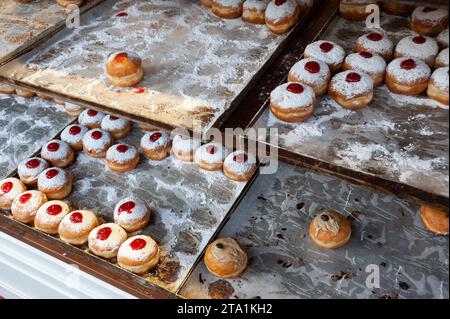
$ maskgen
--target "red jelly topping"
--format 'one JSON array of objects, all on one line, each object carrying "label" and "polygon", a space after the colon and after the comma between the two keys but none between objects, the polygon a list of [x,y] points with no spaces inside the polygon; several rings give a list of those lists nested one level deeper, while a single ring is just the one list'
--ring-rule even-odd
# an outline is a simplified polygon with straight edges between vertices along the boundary
[{"label": "red jelly topping", "polygon": [[137,94],[141,94],[145,92],[145,89],[143,88],[139,88],[135,90],[136,95]]},{"label": "red jelly topping", "polygon": [[46,172],[46,177],[49,179],[51,179],[58,175],[59,173],[57,169],[51,169]]},{"label": "red jelly topping", "polygon": [[49,143],[47,147],[48,151],[53,152],[54,152],[58,151],[60,146],[59,147],[59,143]]},{"label": "red jelly topping", "polygon": [[412,39],[414,43],[419,44],[424,44],[426,42],[426,38],[422,36],[417,36]]},{"label": "red jelly topping", "polygon": [[24,204],[29,201],[30,198],[31,200],[32,194],[30,193],[26,193],[22,194],[19,198],[19,202],[22,204]]},{"label": "red jelly topping", "polygon": [[310,61],[305,64],[305,70],[306,70],[311,73],[319,73],[320,71],[320,67],[319,63],[318,63],[314,61]]},{"label": "red jelly topping", "polygon": [[116,148],[119,153],[124,153],[128,150],[128,146],[123,144],[119,145],[118,144],[117,148]]},{"label": "red jelly topping", "polygon": [[304,87],[300,84],[296,83],[292,83],[287,86],[287,90],[292,93],[296,94],[300,94],[304,91]]},{"label": "red jelly topping", "polygon": [[102,138],[103,135],[101,131],[94,131],[93,133],[92,131],[91,137],[95,140],[100,140],[98,139]]},{"label": "red jelly topping", "polygon": [[74,212],[70,217],[70,221],[73,223],[81,223],[83,220],[83,215],[79,212]]},{"label": "red jelly topping", "polygon": [[87,114],[92,117],[96,116],[98,113],[97,111],[93,110],[91,110],[91,109],[87,111]]},{"label": "red jelly topping", "polygon": [[423,12],[428,13],[428,12],[432,12],[437,10],[437,8],[427,7],[423,9]]},{"label": "red jelly topping", "polygon": [[383,39],[383,36],[381,34],[377,33],[370,33],[367,37],[369,40],[374,41],[379,41]]},{"label": "red jelly topping", "polygon": [[40,163],[40,160],[36,159],[32,159],[26,162],[28,163],[25,164],[27,168],[33,169],[38,167]]},{"label": "red jelly topping", "polygon": [[325,42],[321,44],[320,47],[321,50],[326,53],[330,52],[334,47],[333,43]]},{"label": "red jelly topping", "polygon": [[131,214],[133,209],[135,208],[135,203],[133,201],[129,201],[124,203],[119,207],[118,211],[118,215],[119,215],[124,212],[128,213],[126,214]]},{"label": "red jelly topping", "polygon": [[373,57],[373,54],[369,52],[365,51],[358,53],[361,54],[359,55],[365,58],[369,59]]},{"label": "red jelly topping", "polygon": [[137,238],[130,243],[130,247],[134,250],[139,250],[143,249],[146,245],[147,244],[145,240],[140,238]]},{"label": "red jelly topping", "polygon": [[103,240],[107,240],[112,232],[112,229],[109,227],[105,227],[98,230],[96,238],[103,241]]},{"label": "red jelly topping", "polygon": [[69,134],[72,135],[77,135],[81,132],[81,128],[78,126],[72,126],[69,130]]},{"label": "red jelly topping", "polygon": [[9,193],[13,187],[13,183],[8,181],[8,182],[3,183],[1,187],[2,192],[5,193]]},{"label": "red jelly topping", "polygon": [[114,57],[114,61],[118,63],[122,63],[126,61],[128,57],[128,54],[124,52],[122,52],[118,54]]},{"label": "red jelly topping", "polygon": [[236,155],[233,158],[233,160],[234,162],[243,163],[247,162],[248,158],[247,154],[244,153],[240,153]]},{"label": "red jelly topping", "polygon": [[358,73],[352,72],[347,75],[346,80],[348,82],[352,82],[352,83],[361,81],[361,77]]},{"label": "red jelly topping", "polygon": [[404,60],[401,64],[402,65],[400,65],[402,69],[408,70],[412,70],[412,69],[416,68],[416,62],[412,59],[406,59],[408,60]]},{"label": "red jelly topping", "polygon": [[150,137],[150,141],[152,142],[156,142],[162,135],[161,132],[157,132],[153,133]]},{"label": "red jelly topping", "polygon": [[118,17],[124,17],[128,16],[128,13],[126,12],[120,12],[115,15]]},{"label": "red jelly topping", "polygon": [[48,214],[54,216],[60,214],[62,212],[62,208],[61,205],[55,204],[54,205],[50,205],[46,210]]},{"label": "red jelly topping", "polygon": [[214,146],[208,146],[206,149],[206,150],[208,153],[213,155],[214,154],[217,152],[217,148]]},{"label": "red jelly topping", "polygon": [[119,117],[112,115],[110,116],[110,120],[115,121],[119,119]]},{"label": "red jelly topping", "polygon": [[276,0],[275,3],[277,6],[280,6],[284,4],[287,0]]}]

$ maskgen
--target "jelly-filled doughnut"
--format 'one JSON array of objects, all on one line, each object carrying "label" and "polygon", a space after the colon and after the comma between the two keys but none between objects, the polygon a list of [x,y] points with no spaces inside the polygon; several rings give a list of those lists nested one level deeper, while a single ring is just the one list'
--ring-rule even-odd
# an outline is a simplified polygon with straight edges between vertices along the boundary
[{"label": "jelly-filled doughnut", "polygon": [[76,210],[64,216],[58,228],[58,232],[61,240],[65,242],[77,246],[85,245],[88,241],[88,237],[91,231],[99,225],[99,221],[97,217],[93,212],[85,210]]},{"label": "jelly-filled doughnut", "polygon": [[270,93],[270,109],[274,116],[285,122],[302,122],[309,118],[313,113],[316,106],[316,99],[315,94],[312,88],[306,85],[298,83],[292,83],[288,82],[279,86]]},{"label": "jelly-filled doughnut", "polygon": [[382,5],[382,10],[386,13],[391,15],[402,16],[409,16],[415,8],[414,4],[408,1],[400,0],[383,0]]},{"label": "jelly-filled doughnut", "polygon": [[386,72],[386,77],[385,81],[389,89],[394,93],[408,95],[415,95],[424,92],[428,86],[428,81],[431,75],[430,67],[424,62],[422,60],[403,57],[405,58],[398,58],[392,61],[388,66]]},{"label": "jelly-filled doughnut", "polygon": [[33,187],[37,186],[37,182],[39,174],[43,171],[49,167],[49,165],[47,161],[41,158],[37,157],[32,157],[34,158],[26,159],[19,163],[18,168],[18,174],[20,179],[25,185]]},{"label": "jelly-filled doughnut", "polygon": [[144,71],[141,58],[135,53],[127,52],[123,52],[112,53],[108,58],[105,67],[106,73],[111,82],[116,86],[123,87],[128,87],[133,86],[137,84],[143,79],[144,75]]},{"label": "jelly-filled doughnut", "polygon": [[90,129],[99,128],[101,128],[101,124],[103,117],[104,119],[105,114],[101,112],[99,112],[95,110],[89,109],[85,109],[87,110],[82,111],[79,116],[78,119],[78,123]]},{"label": "jelly-filled doughnut", "polygon": [[223,170],[225,175],[232,180],[241,182],[248,181],[253,175],[257,168],[256,163],[256,158],[251,154],[245,152],[241,150],[236,150],[238,151],[233,152],[226,157],[223,166]]},{"label": "jelly-filled doughnut", "polygon": [[75,118],[79,116],[84,109],[84,108],[76,104],[71,103],[69,102],[65,102],[64,105],[64,110],[71,116]]},{"label": "jelly-filled doughnut", "polygon": [[288,81],[291,82],[301,83],[310,86],[313,90],[316,96],[320,96],[324,95],[327,91],[328,87],[331,77],[331,73],[329,68],[327,64],[319,60],[309,58],[303,59],[296,63],[291,69],[288,76]]},{"label": "jelly-filled doughnut", "polygon": [[213,0],[211,8],[213,13],[219,17],[226,19],[233,19],[242,16],[243,10],[243,0]]},{"label": "jelly-filled doughnut", "polygon": [[322,61],[328,65],[332,73],[336,73],[341,69],[345,56],[345,50],[340,46],[332,42],[328,41],[319,40],[308,45],[305,50],[304,55],[305,58],[311,58],[316,59]]},{"label": "jelly-filled doughnut", "polygon": [[445,67],[449,66],[449,48],[446,48],[440,52],[436,59],[434,67],[436,68]]},{"label": "jelly-filled doughnut", "polygon": [[120,118],[116,116],[112,115],[106,115],[102,120],[101,124],[101,128],[102,130],[110,133],[115,139],[119,139],[125,137],[129,132],[131,128],[131,126],[130,122],[126,119]]},{"label": "jelly-filled doughnut", "polygon": [[151,210],[145,201],[135,197],[129,197],[123,199],[117,203],[114,209],[114,222],[119,225],[123,228],[128,232],[134,232],[145,228],[149,221],[151,214]]},{"label": "jelly-filled doughnut", "polygon": [[162,160],[170,156],[170,152],[172,147],[172,143],[170,139],[170,135],[166,132],[157,130],[159,131],[151,131],[146,133],[142,138],[140,144],[142,152],[149,158],[153,160]]},{"label": "jelly-filled doughnut", "polygon": [[412,14],[411,21],[411,29],[416,32],[422,35],[427,36],[436,36],[448,27],[448,8],[442,8],[421,6],[415,9]]},{"label": "jelly-filled doughnut", "polygon": [[73,177],[71,173],[61,168],[56,167],[52,167],[45,170],[39,175],[38,180],[38,189],[46,195],[48,199],[63,199],[69,195],[72,190],[72,185]]},{"label": "jelly-filled doughnut", "polygon": [[177,134],[172,141],[172,151],[175,156],[180,160],[186,162],[192,162],[194,159],[194,155],[196,151],[201,145],[201,144],[198,140],[183,136]]},{"label": "jelly-filled doughnut", "polygon": [[420,211],[421,215],[421,219],[424,226],[430,231],[438,235],[449,235],[449,216],[448,212],[444,211],[431,207],[426,206],[422,206]]},{"label": "jelly-filled doughnut", "polygon": [[23,193],[16,198],[12,204],[11,208],[11,212],[14,219],[26,224],[30,224],[34,221],[36,213],[41,206],[47,202],[47,198],[46,195],[39,191],[34,190],[30,190]]},{"label": "jelly-filled doughnut", "polygon": [[106,159],[107,165],[112,171],[117,172],[126,172],[131,170],[135,168],[139,162],[140,158],[137,149],[133,146],[125,144],[118,144],[111,146],[108,150],[106,154]]},{"label": "jelly-filled doughnut", "polygon": [[340,214],[334,211],[327,210],[318,214],[310,223],[309,234],[313,242],[322,248],[327,249],[336,249],[345,245],[350,240],[351,234],[351,227],[347,219]]},{"label": "jelly-filled doughnut", "polygon": [[64,217],[70,212],[70,208],[68,204],[62,201],[56,200],[51,200],[42,205],[38,210],[35,216],[34,223],[34,227],[39,230],[45,233],[53,235],[58,233],[58,229],[59,225]]},{"label": "jelly-filled doughnut", "polygon": [[331,81],[329,89],[329,94],[338,104],[347,109],[356,110],[363,108],[371,102],[373,98],[374,82],[370,76],[363,72],[352,70],[348,70],[335,75]]},{"label": "jelly-filled doughnut", "polygon": [[449,30],[448,28],[446,29],[440,33],[436,39],[441,49],[448,48],[449,46]]},{"label": "jelly-filled doughnut", "polygon": [[377,54],[383,57],[387,62],[391,60],[393,56],[394,50],[394,44],[387,36],[382,34],[378,32],[371,32],[371,33],[363,35],[356,40],[355,47],[355,52],[369,52],[373,54]]},{"label": "jelly-filled doughnut", "polygon": [[41,157],[53,165],[59,167],[63,168],[67,167],[73,163],[75,158],[74,153],[72,149],[66,142],[58,140],[53,140],[43,146],[41,150]]},{"label": "jelly-filled doughnut", "polygon": [[107,151],[112,144],[112,139],[109,133],[98,129],[94,129],[89,131],[83,136],[82,140],[83,148],[83,152],[92,157],[97,158],[101,158],[106,156]]},{"label": "jelly-filled doughnut", "polygon": [[117,259],[119,266],[127,270],[137,274],[142,274],[148,271],[157,265],[160,259],[160,249],[158,245],[151,237],[143,235],[138,235],[128,239],[123,243],[119,249]]},{"label": "jelly-filled doughnut", "polygon": [[194,157],[194,161],[196,165],[203,169],[210,171],[215,171],[222,170],[223,166],[223,162],[226,155],[226,150],[222,144],[216,143],[209,143],[199,147],[195,153]]},{"label": "jelly-filled doughnut", "polygon": [[247,267],[248,262],[248,258],[246,253],[242,246],[233,238],[226,237],[224,238],[220,238],[211,243],[207,248],[205,253],[204,260],[205,265],[209,272],[215,276],[221,278],[235,278],[244,272]]},{"label": "jelly-filled doughnut", "polygon": [[77,151],[81,151],[83,148],[82,139],[84,135],[88,132],[88,128],[85,127],[81,125],[75,124],[71,125],[70,125],[64,129],[60,136],[61,140],[68,144],[73,150]]},{"label": "jelly-filled doughnut", "polygon": [[0,209],[5,210],[10,210],[12,204],[16,197],[17,197],[21,194],[27,190],[25,185],[19,179],[15,178],[6,178],[0,182]]},{"label": "jelly-filled doughnut", "polygon": [[255,24],[265,24],[265,12],[267,7],[270,0],[246,0],[243,5],[243,11],[242,18],[247,22]]},{"label": "jelly-filled doughnut", "polygon": [[281,34],[285,33],[291,29],[298,21],[300,12],[300,8],[297,4],[296,0],[272,0],[268,5],[265,12],[265,18],[266,24],[270,31],[276,34]]},{"label": "jelly-filled doughnut", "polygon": [[436,69],[430,78],[427,93],[429,97],[443,104],[449,105],[449,66]]},{"label": "jelly-filled doughnut", "polygon": [[0,94],[14,94],[16,91],[16,89],[8,84],[0,83]]},{"label": "jelly-filled doughnut", "polygon": [[344,62],[343,69],[346,70],[354,70],[358,71],[363,72],[371,76],[375,87],[379,86],[383,82],[385,77],[385,73],[387,65],[385,61],[381,56],[364,51],[358,53],[354,53],[347,56]]},{"label": "jelly-filled doughnut", "polygon": [[340,15],[346,19],[350,20],[361,21],[365,20],[371,13],[366,11],[367,6],[373,4],[378,4],[380,1],[368,0],[341,0],[339,10]]},{"label": "jelly-filled doughnut", "polygon": [[425,61],[430,67],[434,66],[437,55],[438,55],[439,49],[437,42],[433,39],[429,37],[423,36],[411,36],[401,39],[396,47],[395,52],[395,58],[404,57],[419,59]]},{"label": "jelly-filled doughnut", "polygon": [[109,223],[98,226],[91,231],[88,237],[88,245],[91,252],[96,255],[106,259],[111,259],[116,257],[120,247],[127,238],[127,234],[125,230],[117,224],[112,223]]}]

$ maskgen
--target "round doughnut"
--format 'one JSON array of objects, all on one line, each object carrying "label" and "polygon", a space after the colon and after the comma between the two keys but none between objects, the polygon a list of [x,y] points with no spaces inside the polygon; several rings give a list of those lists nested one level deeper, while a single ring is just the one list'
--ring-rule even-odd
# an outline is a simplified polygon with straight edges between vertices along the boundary
[{"label": "round doughnut", "polygon": [[349,20],[362,21],[366,19],[370,14],[370,12],[366,12],[366,6],[373,4],[378,4],[380,1],[362,0],[341,0],[339,10],[340,15],[344,18]]},{"label": "round doughnut", "polygon": [[327,210],[318,214],[310,223],[309,234],[312,241],[320,247],[326,249],[336,249],[345,245],[349,240],[351,236],[351,227],[347,219],[340,214],[334,211]]},{"label": "round doughnut", "polygon": [[437,57],[436,60],[434,67],[436,68],[445,67],[449,66],[449,48],[445,48],[447,49],[442,50]]},{"label": "round doughnut", "polygon": [[34,96],[36,94],[33,92],[28,90],[17,88],[16,87],[16,91],[15,89],[17,95],[24,98],[30,98]]},{"label": "round doughnut", "polygon": [[390,63],[387,67],[385,81],[389,89],[393,92],[398,94],[415,95],[422,93],[428,88],[428,81],[431,75],[430,67],[424,62],[422,60],[409,58],[397,58]]},{"label": "round doughnut", "polygon": [[336,73],[341,69],[345,56],[345,50],[340,46],[332,42],[328,41],[319,40],[308,45],[305,50],[304,55],[305,58],[311,58],[316,59],[322,61],[328,65],[332,73]]},{"label": "round doughnut", "polygon": [[126,119],[120,118],[116,116],[112,115],[106,115],[102,120],[101,124],[101,128],[102,130],[110,133],[115,139],[119,139],[125,137],[129,132],[131,128],[131,126],[130,122]]},{"label": "round doughnut", "polygon": [[60,137],[62,141],[63,141],[69,145],[73,150],[77,151],[81,151],[83,148],[82,139],[84,135],[88,132],[88,128],[85,127],[81,125],[75,124],[66,127],[62,132]]},{"label": "round doughnut", "polygon": [[386,36],[378,32],[371,32],[371,33],[363,35],[356,40],[355,47],[355,52],[368,52],[382,56],[387,62],[391,60],[393,56],[394,50],[394,45],[392,41]]},{"label": "round doughnut", "polygon": [[84,0],[56,0],[56,1],[60,6],[67,7],[70,5],[75,5],[79,6],[83,4]]},{"label": "round doughnut", "polygon": [[62,201],[56,200],[51,200],[42,205],[38,210],[35,216],[34,223],[34,227],[39,230],[45,233],[53,235],[58,234],[58,229],[59,225],[64,217],[70,212],[70,208],[68,204]]},{"label": "round doughnut", "polygon": [[8,84],[0,83],[0,94],[14,94],[16,91],[16,89]]},{"label": "round doughnut", "polygon": [[145,201],[135,197],[129,197],[123,199],[117,203],[114,209],[114,222],[119,225],[123,228],[128,232],[135,232],[142,229],[146,227],[150,219],[151,214],[151,210]]},{"label": "round doughnut", "polygon": [[127,172],[132,170],[136,167],[139,162],[140,158],[139,154],[136,148],[133,146],[125,144],[118,144],[111,146],[108,150],[106,154],[106,161],[107,165],[112,171],[117,172]]},{"label": "round doughnut", "polygon": [[47,198],[46,195],[39,191],[33,190],[29,190],[16,197],[12,204],[11,209],[12,217],[16,220],[26,224],[30,224],[34,221],[36,213],[41,206],[47,202]]},{"label": "round doughnut", "polygon": [[246,22],[254,24],[265,24],[265,12],[267,7],[270,0],[246,0],[243,5],[243,12],[242,17]]},{"label": "round doughnut", "polygon": [[449,29],[447,28],[438,35],[437,39],[438,45],[439,43],[440,48],[444,49],[449,47]]},{"label": "round doughnut", "polygon": [[58,228],[58,232],[61,240],[69,244],[77,246],[82,246],[88,242],[88,237],[91,231],[99,225],[99,221],[97,217],[93,212],[85,210],[76,210],[64,216]]},{"label": "round doughnut", "polygon": [[84,108],[78,105],[72,103],[66,102],[64,104],[64,108],[67,113],[71,116],[75,118],[79,116],[84,109]]},{"label": "round doughnut", "polygon": [[288,82],[279,86],[270,93],[270,109],[274,116],[280,120],[286,122],[302,122],[309,118],[314,112],[316,105],[316,99],[315,94],[312,88],[306,85],[297,83],[292,83]]},{"label": "round doughnut", "polygon": [[140,236],[135,236],[128,239],[120,246],[117,258],[119,266],[127,270],[137,274],[142,274],[148,271],[157,265],[160,259],[160,249],[157,243],[149,236],[139,235]]},{"label": "round doughnut", "polygon": [[212,8],[212,12],[219,17],[226,19],[233,19],[242,16],[243,10],[243,0],[213,0],[211,8]]},{"label": "round doughnut", "polygon": [[312,88],[316,96],[320,96],[324,95],[327,91],[328,87],[331,77],[331,72],[327,64],[319,60],[309,58],[303,59],[296,63],[291,69],[288,76],[288,82],[302,83]]},{"label": "round doughnut", "polygon": [[402,16],[409,16],[413,11],[415,7],[412,3],[408,1],[394,0],[383,0],[382,5],[382,10],[386,13],[391,15]]},{"label": "round doughnut", "polygon": [[283,34],[290,30],[298,21],[300,12],[300,8],[297,4],[296,0],[272,0],[268,5],[265,11],[265,18],[266,24],[270,31],[276,34]]},{"label": "round doughnut", "polygon": [[32,157],[34,158],[26,159],[19,163],[18,168],[18,175],[21,181],[26,185],[32,187],[36,187],[39,174],[43,171],[49,167],[49,165],[47,161],[41,158],[37,157]]},{"label": "round doughnut", "polygon": [[435,70],[430,79],[427,91],[427,95],[434,100],[446,105],[449,105],[449,67],[439,68]]},{"label": "round doughnut", "polygon": [[180,135],[176,135],[172,142],[172,151],[175,156],[180,160],[186,162],[192,162],[194,159],[194,155],[196,151],[201,145],[199,141]]},{"label": "round doughnut", "polygon": [[424,226],[430,231],[436,234],[441,235],[449,235],[449,216],[448,212],[443,211],[430,207],[426,206],[422,206],[420,211],[421,213],[421,219]]},{"label": "round doughnut", "polygon": [[448,8],[436,8],[423,6],[419,6],[413,11],[411,19],[411,29],[421,35],[426,36],[436,36],[448,27]]},{"label": "round doughnut", "polygon": [[0,210],[10,210],[14,199],[27,190],[25,185],[19,179],[15,178],[6,178],[0,182]]},{"label": "round doughnut", "polygon": [[404,57],[419,59],[425,61],[430,67],[434,66],[437,55],[438,55],[439,49],[437,42],[433,39],[429,37],[421,36],[411,36],[401,39],[396,47],[395,52],[395,58]]},{"label": "round doughnut", "polygon": [[213,1],[211,0],[201,0],[201,3],[205,6],[209,8],[211,8],[212,4]]},{"label": "round doughnut", "polygon": [[356,110],[363,108],[371,102],[373,98],[374,82],[370,76],[363,72],[352,70],[348,70],[335,75],[331,81],[329,89],[329,94],[338,104],[347,109]]},{"label": "round doughnut", "polygon": [[83,152],[89,156],[96,158],[102,158],[106,156],[107,151],[112,144],[112,139],[109,133],[98,129],[94,129],[89,131],[83,136],[82,140],[83,148]]},{"label": "round doughnut", "polygon": [[385,61],[381,56],[364,51],[358,53],[354,53],[347,56],[344,62],[343,70],[354,70],[368,74],[372,79],[374,83],[374,87],[378,86],[383,82],[385,77],[385,73],[387,65]]},{"label": "round doughnut", "polygon": [[223,166],[223,170],[225,175],[232,180],[242,182],[250,180],[257,168],[256,163],[256,158],[251,154],[245,152],[241,150],[236,150],[238,151],[233,152],[226,157]]},{"label": "round doughnut", "polygon": [[66,142],[58,140],[52,140],[43,146],[41,150],[41,157],[53,165],[58,167],[65,168],[69,166],[74,162],[75,158],[74,153],[72,149]]},{"label": "round doughnut", "polygon": [[195,153],[194,157],[194,161],[197,166],[203,169],[210,171],[215,171],[222,170],[223,166],[223,162],[226,155],[226,150],[222,144],[216,143],[209,143],[199,147]]},{"label": "round doughnut", "polygon": [[88,240],[88,245],[91,252],[96,255],[106,259],[111,259],[116,257],[120,247],[127,239],[127,234],[125,230],[117,224],[112,223],[108,223],[96,227],[89,233]]},{"label": "round doughnut", "polygon": [[52,167],[45,170],[39,175],[38,180],[38,190],[42,192],[46,195],[48,199],[63,199],[69,195],[72,191],[72,187],[73,177],[71,173],[61,168],[56,167]]},{"label": "round doughnut", "polygon": [[78,119],[78,123],[90,129],[99,128],[101,128],[101,124],[103,119],[105,115],[104,113],[94,110],[90,109],[85,109],[87,110],[82,111],[79,116]]},{"label": "round doughnut", "polygon": [[105,67],[106,73],[111,82],[115,85],[121,87],[129,87],[133,86],[137,84],[143,79],[144,75],[144,71],[141,58],[135,53],[121,51],[116,53],[111,54],[108,58]]},{"label": "round doughnut", "polygon": [[221,278],[235,278],[244,272],[248,264],[248,258],[246,253],[243,248],[235,239],[226,237],[224,238],[220,238],[211,243],[207,248],[205,253],[204,260],[205,265],[209,272],[215,276]]},{"label": "round doughnut", "polygon": [[149,158],[153,160],[157,160],[159,161],[164,159],[171,155],[170,154],[172,144],[170,139],[170,135],[166,132],[157,130],[159,131],[155,131],[147,132],[142,138],[140,144],[142,152]]}]

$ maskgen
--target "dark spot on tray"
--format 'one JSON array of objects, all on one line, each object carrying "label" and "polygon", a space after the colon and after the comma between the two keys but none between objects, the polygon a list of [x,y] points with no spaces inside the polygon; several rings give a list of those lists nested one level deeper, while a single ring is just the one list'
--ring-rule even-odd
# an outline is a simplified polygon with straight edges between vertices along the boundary
[{"label": "dark spot on tray", "polygon": [[301,257],[298,258],[298,263],[300,267],[304,267],[306,264],[303,258]]},{"label": "dark spot on tray", "polygon": [[359,199],[357,198],[354,199],[355,202],[359,202]]},{"label": "dark spot on tray", "polygon": [[204,284],[205,280],[203,278],[201,273],[199,273],[199,282],[202,284]]},{"label": "dark spot on tray", "polygon": [[200,240],[201,240],[201,235],[196,233],[192,231],[188,232],[189,231],[180,231],[177,236],[177,240],[175,245],[175,249],[178,251],[184,252],[184,253],[192,255],[196,254]]},{"label": "dark spot on tray", "polygon": [[283,231],[286,231],[288,229],[284,227],[280,229]]},{"label": "dark spot on tray", "polygon": [[163,261],[159,266],[156,272],[157,277],[162,281],[166,283],[172,283],[176,281],[179,275],[179,272],[181,268],[179,262],[173,261],[167,260],[169,261]]},{"label": "dark spot on tray", "polygon": [[302,202],[297,204],[297,209],[300,210],[305,206],[305,203]]},{"label": "dark spot on tray", "polygon": [[285,240],[284,236],[281,234],[277,234],[276,237],[280,239]]},{"label": "dark spot on tray", "polygon": [[403,217],[406,217],[406,215],[403,209],[404,208],[400,208],[400,212]]},{"label": "dark spot on tray", "polygon": [[383,248],[384,244],[380,242],[377,242],[377,246],[381,248],[382,246]]},{"label": "dark spot on tray", "polygon": [[331,276],[331,280],[335,282],[342,280],[345,280],[354,278],[357,275],[354,273],[350,273],[342,272],[342,270],[340,274],[336,274]]},{"label": "dark spot on tray", "polygon": [[269,199],[266,199],[266,198],[262,196],[258,196],[258,198],[256,199],[266,201]]},{"label": "dark spot on tray", "polygon": [[373,236],[370,234],[367,235],[367,236],[369,239],[373,239]]},{"label": "dark spot on tray", "polygon": [[277,262],[278,264],[282,264],[285,262],[282,260],[278,260]]},{"label": "dark spot on tray", "polygon": [[193,211],[191,215],[193,221],[198,224],[204,226],[208,226],[208,227],[216,224],[217,220],[214,216],[211,215],[211,211],[210,211],[206,209],[199,209],[194,211]]},{"label": "dark spot on tray", "polygon": [[387,294],[379,296],[377,297],[380,299],[399,299],[399,297],[398,293],[390,293],[392,294]]},{"label": "dark spot on tray", "polygon": [[399,282],[399,287],[403,290],[407,290],[411,287],[405,282]]},{"label": "dark spot on tray", "polygon": [[387,266],[386,262],[382,262],[381,261],[380,266],[385,268]]},{"label": "dark spot on tray", "polygon": [[224,280],[218,280],[218,281],[211,283],[208,288],[208,292],[209,296],[213,299],[229,299],[232,294],[234,293],[234,289],[231,285],[231,284]]},{"label": "dark spot on tray", "polygon": [[286,269],[291,267],[292,265],[292,263],[288,262],[286,262],[282,264],[282,268],[286,268]]},{"label": "dark spot on tray", "polygon": [[256,296],[251,299],[263,299],[259,296]]}]

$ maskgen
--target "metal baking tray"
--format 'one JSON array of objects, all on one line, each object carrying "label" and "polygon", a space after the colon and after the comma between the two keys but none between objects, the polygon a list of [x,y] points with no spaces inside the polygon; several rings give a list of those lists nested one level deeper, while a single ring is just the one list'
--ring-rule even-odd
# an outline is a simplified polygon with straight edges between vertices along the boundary
[{"label": "metal baking tray", "polygon": [[19,162],[35,153],[42,145],[53,137],[73,120],[66,112],[57,108],[55,103],[50,101],[46,101],[39,98],[24,99],[15,95],[8,95],[0,94],[0,180],[16,169]]},{"label": "metal baking tray", "polygon": [[[349,183],[336,178],[287,164],[281,164],[276,175],[260,175],[218,236],[232,236],[248,249],[249,261],[248,269],[237,279],[219,280],[208,273],[203,262],[199,263],[179,294],[186,298],[207,298],[217,294],[224,298],[305,298],[309,299],[328,298],[408,298],[449,298],[449,275],[448,271],[449,253],[448,237],[431,235],[421,224],[418,206],[391,196]],[[352,237],[347,245],[334,251],[321,250],[310,241],[308,231],[310,220],[323,209],[334,209],[344,214],[351,221]],[[379,269],[379,288],[367,288],[366,281],[370,273],[365,271],[369,269]]]}]

